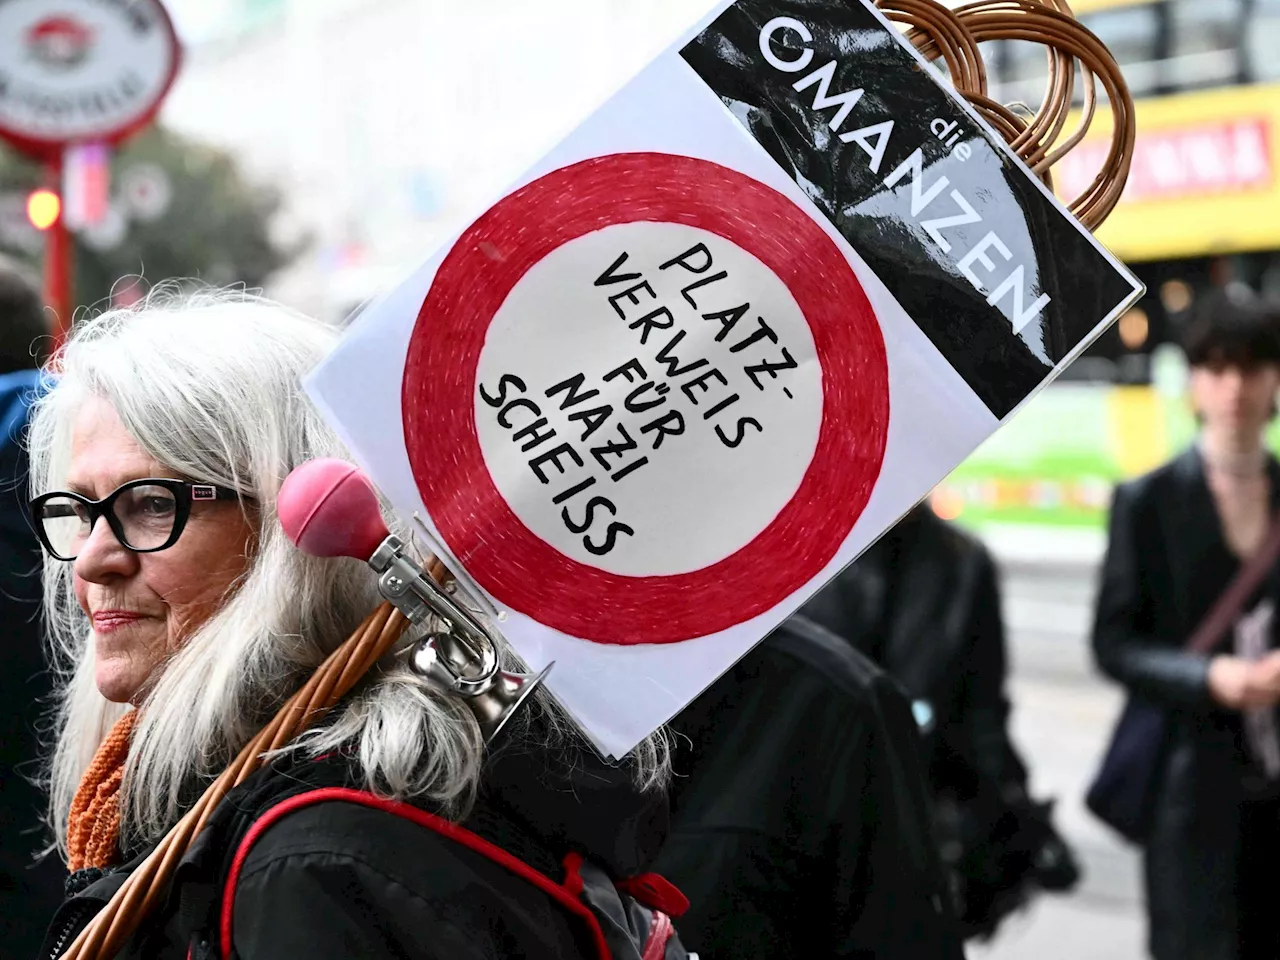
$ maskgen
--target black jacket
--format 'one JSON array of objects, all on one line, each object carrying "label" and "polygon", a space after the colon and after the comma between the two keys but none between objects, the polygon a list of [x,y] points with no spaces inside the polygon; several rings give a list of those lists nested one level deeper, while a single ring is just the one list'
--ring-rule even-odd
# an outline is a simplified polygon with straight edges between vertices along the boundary
[{"label": "black jacket", "polygon": [[929,836],[927,805],[910,710],[900,691],[884,674],[824,629],[794,617],[746,656],[673,721],[679,746],[672,795],[672,836],[657,860],[657,869],[683,890],[693,904],[678,924],[685,945],[705,960],[853,957],[883,960],[946,960],[962,956],[958,936],[944,908],[941,876]]},{"label": "black jacket", "polygon": [[[515,956],[551,960],[596,956],[584,923],[545,893],[487,857],[408,819],[341,800],[330,800],[292,812],[262,833],[245,858],[235,890],[232,927],[235,956],[243,960],[398,957],[428,960],[491,960]],[[511,748],[490,759],[481,796],[464,826],[557,881],[564,876],[563,858],[575,850],[620,879],[642,872],[666,835],[667,811],[664,797],[637,794],[623,772],[582,754],[571,764],[544,753]],[[291,796],[321,787],[352,785],[351,767],[342,755],[280,765],[258,772],[224,799],[210,823],[183,860],[167,902],[134,937],[122,956],[154,958],[216,957],[224,887],[241,836],[268,808]],[[43,957],[53,958],[119,886],[137,859],[65,902],[48,931]]]},{"label": "black jacket", "polygon": [[927,507],[917,507],[805,605],[802,614],[845,638],[899,681],[927,719],[930,782],[972,796],[986,790],[1006,795],[1026,793],[1027,770],[1006,732],[1010,708],[1004,689],[1006,677],[1006,646],[996,568],[989,551],[976,538],[939,518]]},{"label": "black jacket", "polygon": [[803,608],[802,613],[845,637],[902,684],[913,701],[925,735],[928,777],[935,801],[939,839],[951,881],[954,906],[966,937],[988,936],[1039,887],[1060,890],[1074,885],[1079,876],[1072,855],[1050,821],[1051,804],[1034,803],[1028,794],[1028,770],[1008,735],[1009,702],[1005,694],[1006,647],[996,566],[989,551],[977,538],[942,520],[923,504],[911,512]]},{"label": "black jacket", "polygon": [[[1112,509],[1108,550],[1102,572],[1093,639],[1096,660],[1103,671],[1126,686],[1131,694],[1168,708],[1169,731],[1154,798],[1151,833],[1147,839],[1147,892],[1153,954],[1161,960],[1232,960],[1236,955],[1236,884],[1241,831],[1241,805],[1253,774],[1238,714],[1218,708],[1207,690],[1208,657],[1184,652],[1183,645],[1238,570],[1239,563],[1226,546],[1198,453],[1193,450],[1151,473],[1117,488]],[[1273,571],[1258,592],[1280,603],[1280,572]],[[1280,465],[1269,463],[1273,511],[1280,506]]]},{"label": "black jacket", "polygon": [[0,623],[4,627],[0,663],[0,960],[27,960],[36,953],[43,935],[45,921],[61,900],[62,867],[54,855],[36,863],[33,856],[43,845],[45,830],[41,819],[48,799],[32,782],[39,774],[39,740],[36,729],[43,711],[49,710],[52,680],[46,668],[39,619],[41,596],[41,551],[27,516],[28,460],[18,439],[27,422],[28,394],[35,387],[36,371],[0,375]]}]

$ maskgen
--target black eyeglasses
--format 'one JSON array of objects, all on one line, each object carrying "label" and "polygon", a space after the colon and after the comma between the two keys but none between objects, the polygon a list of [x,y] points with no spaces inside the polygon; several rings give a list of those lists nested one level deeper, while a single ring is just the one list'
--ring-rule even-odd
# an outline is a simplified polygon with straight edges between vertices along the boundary
[{"label": "black eyeglasses", "polygon": [[189,518],[192,502],[240,500],[245,498],[235,491],[221,486],[164,478],[146,478],[127,482],[101,500],[93,500],[73,492],[55,490],[30,501],[31,516],[41,543],[53,557],[66,561],[75,560],[98,518],[104,516],[119,542],[131,551],[139,553],[160,551],[174,545]]}]

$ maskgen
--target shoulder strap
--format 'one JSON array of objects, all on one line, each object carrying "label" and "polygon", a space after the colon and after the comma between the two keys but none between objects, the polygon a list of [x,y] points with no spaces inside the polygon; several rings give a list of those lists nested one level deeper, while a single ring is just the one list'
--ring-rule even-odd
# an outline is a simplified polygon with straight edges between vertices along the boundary
[{"label": "shoulder strap", "polygon": [[402,817],[444,836],[484,856],[540,889],[586,925],[600,960],[611,960],[611,953],[598,919],[573,888],[577,875],[572,869],[565,884],[558,883],[479,835],[442,817],[406,803],[380,798],[366,791],[343,787],[325,787],[294,795],[272,806],[254,822],[239,844],[223,888],[219,928],[222,960],[231,958],[235,891],[241,871],[252,847],[266,830],[292,812],[321,802],[338,801],[358,804]]},{"label": "shoulder strap", "polygon": [[1189,652],[1207,654],[1216,646],[1239,615],[1245,603],[1273,568],[1280,556],[1280,512],[1272,518],[1266,538],[1258,551],[1246,561],[1200,623],[1187,642],[1185,648]]}]

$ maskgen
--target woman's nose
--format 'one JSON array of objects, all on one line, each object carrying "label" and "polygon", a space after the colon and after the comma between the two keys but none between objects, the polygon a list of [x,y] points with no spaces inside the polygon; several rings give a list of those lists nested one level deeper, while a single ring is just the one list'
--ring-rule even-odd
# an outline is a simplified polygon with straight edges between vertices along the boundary
[{"label": "woman's nose", "polygon": [[126,576],[136,568],[137,556],[121,544],[105,517],[100,517],[95,520],[87,537],[82,543],[74,563],[75,573],[83,579],[92,582],[100,582],[115,576]]}]

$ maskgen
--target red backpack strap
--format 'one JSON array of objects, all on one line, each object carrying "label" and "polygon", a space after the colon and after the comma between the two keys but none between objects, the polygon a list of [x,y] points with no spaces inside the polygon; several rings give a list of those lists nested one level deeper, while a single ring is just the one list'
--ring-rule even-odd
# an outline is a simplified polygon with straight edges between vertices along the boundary
[{"label": "red backpack strap", "polygon": [[668,943],[674,933],[674,927],[670,917],[665,913],[659,910],[653,910],[653,916],[651,926],[642,951],[641,960],[664,960]]},{"label": "red backpack strap", "polygon": [[[680,916],[688,909],[689,902],[679,889],[657,873],[646,873],[612,883],[620,893],[628,895],[642,907],[649,909],[651,915],[648,931],[640,952],[641,960],[664,960],[668,944],[676,932],[670,916]],[[576,895],[581,896],[585,886],[581,871],[584,860],[580,854],[571,851],[563,860],[566,876],[563,887]]]},{"label": "red backpack strap", "polygon": [[674,928],[671,917],[680,917],[688,908],[689,902],[680,890],[660,875],[655,873],[647,873],[617,881],[614,885],[641,905],[650,909],[652,916],[649,931],[641,952],[641,960],[664,960],[667,945],[674,933]]},{"label": "red backpack strap", "polygon": [[659,874],[655,873],[644,873],[617,882],[615,886],[641,904],[655,910],[661,911],[671,917],[679,918],[686,912],[690,904],[687,898],[675,885]]},{"label": "red backpack strap", "polygon": [[343,787],[329,787],[317,789],[293,796],[271,807],[253,823],[238,847],[223,889],[220,923],[221,956],[226,960],[232,956],[232,932],[235,891],[241,871],[253,845],[267,829],[294,811],[320,803],[334,801],[354,803],[396,815],[432,830],[484,856],[541,890],[586,924],[600,960],[612,960],[599,920],[578,895],[581,889],[581,877],[577,879],[578,892],[571,889],[572,877],[577,877],[576,868],[562,886],[506,851],[469,830],[444,818],[406,803],[380,798],[369,792]]},{"label": "red backpack strap", "polygon": [[[649,930],[641,950],[641,960],[664,960],[667,945],[674,933],[674,926],[669,915],[651,899],[633,894],[631,888],[636,888],[647,894],[651,890],[646,884],[656,879],[655,887],[668,889],[674,897],[668,895],[670,900],[677,905],[677,916],[688,908],[688,901],[678,889],[657,874],[646,874],[614,883],[617,889],[632,896],[641,905],[650,909],[651,915]],[[585,886],[581,871],[584,858],[578,852],[571,852],[564,857],[565,877],[563,887],[576,896],[581,897]]]}]

